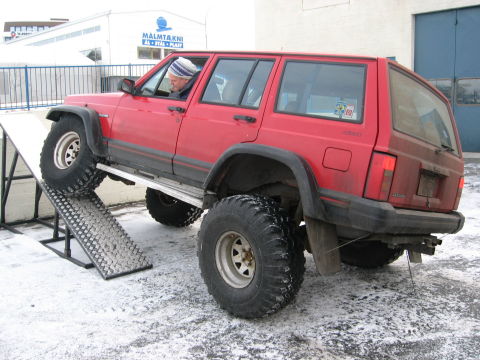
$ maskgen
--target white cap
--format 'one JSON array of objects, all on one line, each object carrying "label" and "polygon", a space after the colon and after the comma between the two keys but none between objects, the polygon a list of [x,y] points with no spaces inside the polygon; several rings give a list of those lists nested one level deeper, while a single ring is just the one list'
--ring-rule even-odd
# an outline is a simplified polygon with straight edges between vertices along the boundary
[{"label": "white cap", "polygon": [[197,69],[195,65],[189,60],[185,58],[181,57],[178,58],[178,59],[173,62],[170,66],[168,70],[168,72],[177,77],[183,78],[186,79],[190,79],[197,71]]}]

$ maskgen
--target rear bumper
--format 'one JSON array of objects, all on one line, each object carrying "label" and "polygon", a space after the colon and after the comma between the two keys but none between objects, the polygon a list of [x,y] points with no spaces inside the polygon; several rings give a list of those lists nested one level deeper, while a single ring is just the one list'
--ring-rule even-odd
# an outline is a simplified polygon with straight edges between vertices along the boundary
[{"label": "rear bumper", "polygon": [[357,197],[321,189],[319,193],[322,204],[318,207],[324,215],[323,217],[327,222],[373,233],[394,234],[420,234],[443,233],[455,233],[461,230],[464,224],[464,217],[461,213],[454,211],[447,213],[443,213],[422,211],[401,209],[394,208],[391,204]]}]

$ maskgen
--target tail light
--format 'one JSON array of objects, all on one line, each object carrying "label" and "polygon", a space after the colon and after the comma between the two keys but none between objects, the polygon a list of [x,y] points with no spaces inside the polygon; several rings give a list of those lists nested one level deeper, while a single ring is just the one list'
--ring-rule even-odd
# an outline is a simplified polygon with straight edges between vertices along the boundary
[{"label": "tail light", "polygon": [[454,209],[457,209],[459,204],[461,195],[463,190],[464,184],[464,178],[462,175],[459,180],[457,192],[456,198],[454,206]]},{"label": "tail light", "polygon": [[382,201],[387,201],[388,199],[393,178],[396,162],[396,157],[381,153],[374,153],[371,162],[366,184],[364,195],[367,198]]}]

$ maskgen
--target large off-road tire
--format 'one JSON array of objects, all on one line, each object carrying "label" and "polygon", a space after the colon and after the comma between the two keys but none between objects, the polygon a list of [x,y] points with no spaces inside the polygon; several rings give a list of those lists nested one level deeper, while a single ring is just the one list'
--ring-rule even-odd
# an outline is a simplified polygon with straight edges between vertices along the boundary
[{"label": "large off-road tire", "polygon": [[146,206],[152,218],[158,222],[168,226],[181,227],[187,226],[195,222],[202,214],[202,210],[194,206],[174,198],[159,191],[147,187],[146,194]]},{"label": "large off-road tire", "polygon": [[267,198],[251,195],[237,195],[220,200],[206,215],[201,226],[198,243],[198,255],[201,272],[209,292],[222,308],[236,316],[247,318],[258,318],[274,313],[292,301],[297,293],[303,280],[305,259],[303,252],[303,244],[293,236],[287,216],[279,209],[275,202]]},{"label": "large off-road tire", "polygon": [[390,248],[384,243],[377,241],[357,241],[340,248],[341,261],[346,264],[364,268],[377,268],[391,263],[398,259],[403,253],[403,249],[394,248]]},{"label": "large off-road tire", "polygon": [[43,178],[47,184],[56,190],[66,195],[73,196],[80,196],[85,195],[93,191],[101,182],[105,176],[104,172],[96,168],[96,165],[99,160],[92,152],[87,144],[85,130],[82,121],[76,116],[72,114],[66,114],[56,123],[54,123],[44,143],[40,160],[40,166]]}]

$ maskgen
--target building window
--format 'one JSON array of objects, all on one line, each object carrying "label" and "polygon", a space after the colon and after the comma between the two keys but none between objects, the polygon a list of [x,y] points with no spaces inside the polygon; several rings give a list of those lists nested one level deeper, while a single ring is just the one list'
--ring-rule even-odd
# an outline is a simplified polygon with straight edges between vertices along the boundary
[{"label": "building window", "polygon": [[93,61],[97,62],[98,61],[102,60],[102,57],[101,48],[93,48],[95,49],[90,49],[82,51],[80,52],[84,55]]},{"label": "building window", "polygon": [[151,59],[160,60],[161,58],[161,49],[159,48],[139,47],[137,47],[137,51],[138,59]]},{"label": "building window", "polygon": [[[101,30],[101,29],[100,25],[96,26],[66,34],[51,38],[32,43],[28,44],[28,46],[41,46],[54,42],[62,41],[71,38],[89,34],[95,32],[97,32]],[[46,30],[50,27],[46,26],[45,25],[45,30]]]},{"label": "building window", "polygon": [[445,95],[450,102],[452,102],[453,84],[452,80],[450,79],[430,79],[429,82],[433,85],[441,92]]},{"label": "building window", "polygon": [[456,96],[456,103],[459,105],[480,105],[480,78],[471,78],[469,79],[460,79],[457,81]]},{"label": "building window", "polygon": [[168,56],[168,55],[174,51],[173,49],[163,49],[163,54],[162,58],[164,58]]}]

